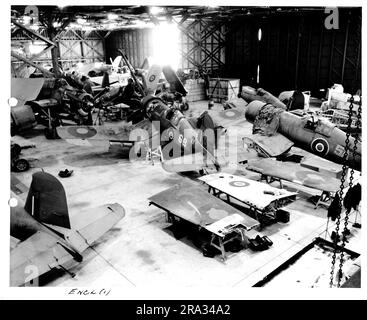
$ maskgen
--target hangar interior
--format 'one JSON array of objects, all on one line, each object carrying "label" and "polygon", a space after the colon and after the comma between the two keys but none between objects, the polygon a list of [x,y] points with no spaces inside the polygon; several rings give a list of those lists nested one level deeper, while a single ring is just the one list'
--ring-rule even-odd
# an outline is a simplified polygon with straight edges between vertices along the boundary
[{"label": "hangar interior", "polygon": [[[116,286],[126,288],[149,286],[197,287],[216,286],[224,288],[259,287],[319,288],[360,287],[361,261],[361,84],[361,8],[198,6],[33,6],[11,6],[11,97],[9,101],[11,119],[11,219],[10,286]],[[37,269],[29,274],[29,265]]]}]

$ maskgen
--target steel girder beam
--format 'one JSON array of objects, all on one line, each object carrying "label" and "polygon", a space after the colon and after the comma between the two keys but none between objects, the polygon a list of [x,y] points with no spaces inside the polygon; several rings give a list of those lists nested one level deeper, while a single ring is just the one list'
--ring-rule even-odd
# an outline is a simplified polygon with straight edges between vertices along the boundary
[{"label": "steel girder beam", "polygon": [[[188,47],[189,43],[185,43],[181,40],[181,58],[196,66],[208,66],[211,62],[211,69],[216,65],[218,66],[225,64],[221,59],[220,53],[225,44],[225,38],[220,28],[225,24],[216,22],[218,21],[210,22],[203,20],[195,20],[184,28],[183,23],[188,18],[184,16],[180,22],[173,20],[177,25],[182,34],[192,41],[193,47],[189,49]],[[207,49],[208,44],[212,49],[210,50]],[[196,52],[197,56],[193,58]]]},{"label": "steel girder beam", "polygon": [[52,77],[54,76],[53,73],[50,72],[42,67],[38,65],[32,61],[18,54],[13,51],[11,51],[11,56],[12,56],[17,59],[26,63],[38,69],[47,77]]},{"label": "steel girder beam", "polygon": [[25,31],[25,35],[31,39],[33,39],[30,35],[39,39],[47,44],[48,46],[39,53],[29,58],[23,57],[20,55],[14,52],[11,53],[11,55],[21,61],[23,61],[23,64],[21,65],[15,70],[16,74],[18,74],[25,68],[27,64],[33,66],[38,69],[42,71],[45,75],[51,73],[47,71],[47,70],[39,66],[33,61],[38,58],[48,51],[54,49],[52,48],[56,47],[56,43],[48,39],[47,38],[31,29],[30,29],[23,25],[19,23],[14,19],[11,19],[11,22],[19,28],[24,31]]},{"label": "steel girder beam", "polygon": [[56,46],[56,44],[52,41],[38,33],[17,22],[15,19],[11,19],[11,22],[19,28],[23,30],[27,33],[32,35],[41,40],[47,43],[51,46]]}]

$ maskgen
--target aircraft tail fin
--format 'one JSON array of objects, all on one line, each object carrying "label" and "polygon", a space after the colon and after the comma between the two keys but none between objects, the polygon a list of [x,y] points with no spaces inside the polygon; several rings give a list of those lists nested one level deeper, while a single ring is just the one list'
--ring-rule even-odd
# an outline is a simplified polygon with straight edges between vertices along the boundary
[{"label": "aircraft tail fin", "polygon": [[112,64],[111,62],[113,68],[117,69],[120,65],[122,58],[122,56],[120,55],[116,57],[112,62]]},{"label": "aircraft tail fin", "polygon": [[110,85],[109,77],[108,72],[104,72],[102,80],[102,85],[101,83],[102,88],[105,88]]},{"label": "aircraft tail fin", "polygon": [[64,188],[58,179],[50,174],[43,172],[38,172],[33,174],[33,176],[31,184],[24,208],[29,214],[33,214],[34,218],[41,222],[65,228],[70,228],[70,221],[69,216],[66,196]]}]

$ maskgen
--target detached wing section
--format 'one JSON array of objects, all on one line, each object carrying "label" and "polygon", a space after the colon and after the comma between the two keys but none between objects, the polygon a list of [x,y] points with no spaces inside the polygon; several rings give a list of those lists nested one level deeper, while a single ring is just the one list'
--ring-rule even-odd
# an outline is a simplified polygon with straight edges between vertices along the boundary
[{"label": "detached wing section", "polygon": [[129,135],[130,131],[130,128],[116,125],[104,125],[102,126],[69,126],[57,127],[57,132],[61,139],[65,139],[96,140],[109,140],[113,139],[120,140],[128,140]]},{"label": "detached wing section", "polygon": [[79,212],[77,216],[72,221],[73,230],[71,230],[64,234],[65,238],[75,250],[76,250],[80,253],[87,249],[94,242],[110,229],[125,216],[125,210],[120,204],[115,203],[101,206],[93,209],[89,209],[85,211]]},{"label": "detached wing section", "polygon": [[71,126],[57,127],[57,132],[60,137],[61,138],[73,144],[80,145],[90,146],[103,143],[110,141],[131,142],[145,142],[150,140],[153,136],[157,136],[159,141],[159,130],[156,130],[152,123],[146,119],[134,125],[113,125],[105,124],[101,126]]},{"label": "detached wing section", "polygon": [[223,110],[209,110],[207,111],[214,121],[216,125],[216,126],[220,126],[224,128],[226,128],[234,126],[241,126],[248,122],[245,117],[245,108],[239,107],[235,108]]},{"label": "detached wing section", "polygon": [[248,230],[256,227],[260,224],[257,221],[246,215],[237,209],[214,196],[210,194],[202,187],[196,183],[188,180],[185,180],[181,183],[163,191],[149,198],[150,203],[166,210],[194,224],[203,226],[207,228],[211,225],[223,219],[238,217],[236,224],[241,224]]},{"label": "detached wing section", "polygon": [[267,136],[259,134],[254,134],[250,136],[245,138],[245,142],[248,144],[252,144],[256,151],[263,154],[267,157],[275,157],[280,155],[288,151],[294,144],[293,142],[281,134],[277,133],[271,136]]},{"label": "detached wing section", "polygon": [[57,238],[47,233],[39,231],[26,240],[20,243],[11,251],[10,260],[10,286],[20,286],[32,280],[36,279],[41,275],[73,259],[73,256],[58,242]]},{"label": "detached wing section", "polygon": [[26,78],[11,78],[11,97],[18,99],[17,106],[22,106],[28,101],[32,101],[36,99],[40,92],[45,82],[45,78],[34,78],[30,79]]},{"label": "detached wing section", "polygon": [[247,169],[269,176],[271,176],[282,179],[301,185],[311,188],[324,191],[331,192],[336,192],[339,188],[341,182],[337,179],[332,177],[301,166],[297,164],[289,162],[283,162],[277,161],[270,159],[259,159],[255,160],[251,160],[248,162]]},{"label": "detached wing section", "polygon": [[162,67],[159,65],[152,65],[149,70],[147,75],[145,79],[146,88],[147,94],[152,94],[154,95],[157,89],[158,84],[162,71]]}]

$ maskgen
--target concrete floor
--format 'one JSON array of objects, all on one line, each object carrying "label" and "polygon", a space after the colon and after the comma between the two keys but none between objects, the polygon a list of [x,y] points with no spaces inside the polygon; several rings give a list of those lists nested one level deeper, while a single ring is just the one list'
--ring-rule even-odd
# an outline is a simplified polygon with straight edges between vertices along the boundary
[{"label": "concrete floor", "polygon": [[[102,204],[117,202],[124,206],[127,215],[119,223],[83,254],[84,258],[83,262],[69,269],[77,275],[73,278],[65,273],[50,280],[47,286],[86,286],[123,287],[130,288],[136,286],[205,287],[213,285],[223,287],[249,287],[253,285],[308,244],[316,237],[325,234],[327,209],[323,207],[316,209],[306,200],[309,196],[320,192],[286,183],[284,187],[299,191],[299,198],[287,207],[291,212],[291,220],[288,224],[277,223],[265,228],[261,233],[268,236],[274,243],[270,249],[262,252],[254,252],[248,249],[233,255],[224,263],[216,259],[204,257],[200,251],[185,239],[176,240],[167,228],[164,212],[153,206],[149,207],[147,198],[189,177],[164,171],[159,163],[152,165],[142,161],[132,163],[108,152],[108,143],[103,147],[90,148],[72,145],[62,140],[45,140],[41,128],[20,136],[13,137],[13,141],[22,144],[35,144],[36,148],[22,150],[22,157],[31,160],[32,167],[29,171],[15,174],[25,185],[29,186],[32,174],[41,169],[56,176],[60,170],[67,168],[75,172],[70,178],[60,179],[65,188],[68,200],[71,223],[80,210],[87,210]],[[360,229],[351,228],[352,235],[346,247],[357,252],[361,252]],[[195,116],[207,108],[207,101],[190,103],[190,113]],[[252,128],[248,122],[237,128],[243,133],[250,133]],[[241,170],[248,178],[259,178],[256,174]],[[250,157],[257,157],[253,153],[242,150]],[[333,222],[328,227],[333,231]],[[349,220],[354,222],[353,214]],[[216,104],[215,108],[219,109],[220,105]]]}]

